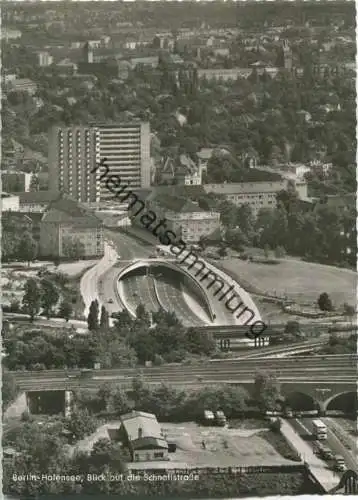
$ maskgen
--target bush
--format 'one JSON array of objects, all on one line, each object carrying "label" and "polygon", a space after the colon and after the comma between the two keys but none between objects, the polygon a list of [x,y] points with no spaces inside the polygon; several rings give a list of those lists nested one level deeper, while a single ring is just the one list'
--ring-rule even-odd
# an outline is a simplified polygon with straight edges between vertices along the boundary
[{"label": "bush", "polygon": [[287,441],[283,435],[279,432],[274,432],[271,430],[261,435],[263,436],[275,449],[282,457],[292,461],[301,462],[301,458],[296,451]]},{"label": "bush", "polygon": [[21,305],[19,300],[15,299],[13,300],[12,300],[10,304],[9,311],[15,313],[19,313],[21,310]]},{"label": "bush", "polygon": [[21,421],[25,422],[29,422],[33,420],[33,419],[29,411],[30,410],[24,410],[26,411],[22,412],[21,417]]},{"label": "bush", "polygon": [[164,362],[164,360],[162,356],[158,354],[156,354],[153,361],[153,365],[155,366],[159,366],[163,364]]}]

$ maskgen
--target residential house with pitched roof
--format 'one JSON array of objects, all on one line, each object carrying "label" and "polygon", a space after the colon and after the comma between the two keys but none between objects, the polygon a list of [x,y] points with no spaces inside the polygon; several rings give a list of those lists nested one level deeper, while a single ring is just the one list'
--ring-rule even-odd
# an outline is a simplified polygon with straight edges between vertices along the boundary
[{"label": "residential house with pitched roof", "polygon": [[155,415],[139,411],[134,411],[120,417],[121,425],[119,432],[123,442],[126,444],[130,451],[133,462],[146,461],[144,462],[169,460],[168,455],[168,443],[164,437],[160,426]]},{"label": "residential house with pitched roof", "polygon": [[169,184],[190,185],[200,185],[202,182],[202,170],[188,155],[182,154],[177,158],[175,159],[168,157],[164,160],[160,174],[161,180]]},{"label": "residential house with pitched roof", "polygon": [[47,258],[60,257],[67,257],[67,252],[66,245],[70,242],[79,242],[82,244],[83,252],[82,258],[95,258],[104,255],[104,247],[103,224],[99,218],[85,207],[76,201],[66,197],[62,197],[50,203],[41,220],[40,227],[40,255]]}]

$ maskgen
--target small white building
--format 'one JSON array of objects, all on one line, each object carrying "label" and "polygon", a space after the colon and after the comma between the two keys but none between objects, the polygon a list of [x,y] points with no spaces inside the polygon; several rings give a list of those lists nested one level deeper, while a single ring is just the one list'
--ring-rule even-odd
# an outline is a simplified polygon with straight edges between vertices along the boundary
[{"label": "small white building", "polygon": [[19,211],[19,196],[13,195],[8,193],[2,192],[1,195],[1,210],[2,212]]},{"label": "small white building", "polygon": [[155,415],[153,414],[138,411],[134,411],[120,417],[121,422],[120,435],[123,440],[128,447],[130,451],[133,462],[138,462],[159,461],[168,460],[168,444],[163,434],[160,426]]}]

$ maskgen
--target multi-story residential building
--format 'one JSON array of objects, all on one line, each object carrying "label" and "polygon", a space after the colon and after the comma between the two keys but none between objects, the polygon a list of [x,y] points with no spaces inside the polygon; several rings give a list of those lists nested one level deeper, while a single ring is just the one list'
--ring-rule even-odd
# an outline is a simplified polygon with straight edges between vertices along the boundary
[{"label": "multi-story residential building", "polygon": [[51,65],[53,62],[53,58],[49,53],[45,51],[40,51],[42,52],[38,52],[37,57],[38,55],[38,63],[40,67],[45,67]]},{"label": "multi-story residential building", "polygon": [[41,219],[40,228],[40,253],[42,257],[50,258],[57,257],[70,257],[69,249],[73,243],[80,243],[82,248],[82,258],[91,258],[103,256],[104,250],[103,226],[101,221],[92,213],[82,205],[69,198],[62,197],[51,203]]},{"label": "multi-story residential building", "polygon": [[102,125],[86,127],[81,126],[63,128],[54,126],[49,135],[49,155],[50,191],[65,192],[78,201],[91,203],[113,198],[113,194],[107,188],[104,182],[99,181],[102,173],[99,169],[95,175],[95,168],[100,160],[106,158],[106,163],[110,170],[110,175],[115,175],[133,189],[149,187],[151,166],[150,157],[150,132],[149,123],[138,122]]},{"label": "multi-story residential building", "polygon": [[275,78],[279,72],[279,68],[275,67],[265,66],[258,67],[254,64],[251,68],[243,68],[221,69],[198,69],[198,79],[205,79],[209,81],[213,80],[217,81],[221,80],[224,81],[235,80],[238,78],[242,78],[246,79],[253,73],[254,69],[259,76],[265,73],[271,77],[271,78]]},{"label": "multi-story residential building", "polygon": [[83,202],[97,202],[100,198],[100,186],[98,178],[94,173],[96,165],[100,158],[99,153],[99,135],[98,131],[91,127],[77,126],[79,127],[54,127],[50,130],[49,137],[49,185],[50,191],[57,192],[64,192],[78,201]]},{"label": "multi-story residential building", "polygon": [[157,56],[150,56],[146,57],[143,57],[133,58],[130,60],[131,66],[134,70],[138,65],[145,66],[149,66],[153,68],[157,68],[159,63],[159,57]]},{"label": "multi-story residential building", "polygon": [[264,166],[260,166],[256,167],[256,170],[264,171],[273,173],[278,174],[286,181],[286,189],[291,185],[297,191],[298,195],[301,200],[308,200],[308,189],[307,182],[304,176],[306,173],[310,171],[310,168],[303,165],[287,164],[289,165],[280,165],[275,168]]},{"label": "multi-story residential building", "polygon": [[24,192],[18,193],[19,197],[20,203],[19,211],[26,213],[42,213],[46,210],[50,203],[54,201],[59,198],[60,194],[59,192],[51,191],[35,191],[33,192]]},{"label": "multi-story residential building", "polygon": [[30,190],[30,186],[32,174],[30,173],[18,171],[14,171],[8,170],[10,171],[3,170],[1,173],[2,188],[7,192],[27,192]]},{"label": "multi-story residential building", "polygon": [[26,78],[21,78],[23,79],[16,79],[9,82],[9,88],[11,91],[18,92],[26,92],[32,95],[37,91],[37,84],[31,80]]},{"label": "multi-story residential building", "polygon": [[287,181],[283,179],[279,181],[269,181],[251,182],[235,183],[213,184],[207,184],[203,186],[206,192],[224,195],[228,200],[238,206],[249,204],[255,217],[261,208],[274,208],[276,205],[276,197],[279,191],[287,189]]},{"label": "multi-story residential building", "polygon": [[166,229],[173,231],[177,238],[181,238],[184,242],[193,243],[198,242],[200,238],[205,237],[211,234],[220,227],[220,214],[213,211],[206,211],[200,208],[198,204],[185,198],[162,192],[157,193],[153,192],[146,198],[146,207],[155,213],[157,220],[166,219]]},{"label": "multi-story residential building", "polygon": [[4,212],[10,212],[19,211],[19,196],[18,196],[3,192],[1,192],[1,211]]},{"label": "multi-story residential building", "polygon": [[[129,123],[105,124],[99,124],[95,126],[98,139],[98,150],[100,159],[107,158],[106,163],[110,170],[110,174],[116,176],[131,189],[146,188],[150,186],[151,165],[150,156],[150,126],[148,122],[127,122]],[[113,194],[108,190],[104,183],[101,184],[100,199],[103,200],[113,198]],[[101,174],[99,171],[97,177]]]}]

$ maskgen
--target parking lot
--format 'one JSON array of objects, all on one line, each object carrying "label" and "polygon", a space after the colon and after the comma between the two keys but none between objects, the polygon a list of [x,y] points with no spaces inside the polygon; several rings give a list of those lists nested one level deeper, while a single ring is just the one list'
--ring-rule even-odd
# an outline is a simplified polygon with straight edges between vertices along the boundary
[{"label": "parking lot", "polygon": [[162,423],[162,429],[168,440],[176,443],[178,449],[172,454],[170,459],[192,465],[218,467],[232,466],[277,465],[288,465],[296,462],[285,459],[265,440],[264,435],[267,429],[234,429],[219,427],[207,427],[192,423],[170,424]]}]

